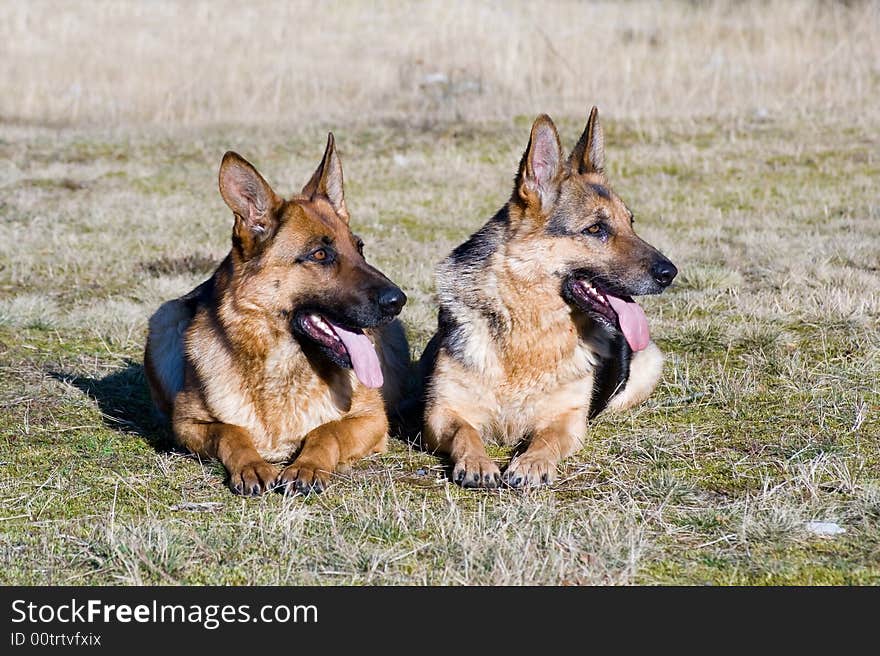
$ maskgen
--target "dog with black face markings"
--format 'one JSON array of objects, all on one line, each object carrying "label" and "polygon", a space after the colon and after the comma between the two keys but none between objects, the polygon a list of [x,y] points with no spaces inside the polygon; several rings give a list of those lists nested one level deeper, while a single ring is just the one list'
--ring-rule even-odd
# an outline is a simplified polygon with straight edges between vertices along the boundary
[{"label": "dog with black face markings", "polygon": [[[650,338],[646,315],[631,296],[661,293],[678,273],[673,263],[634,233],[632,213],[610,186],[604,171],[604,135],[594,106],[582,136],[568,158],[564,158],[555,125],[546,114],[536,119],[516,177],[513,193],[507,205],[439,265],[436,277],[439,306],[438,328],[420,360],[424,404],[423,439],[427,448],[452,459],[454,481],[466,487],[531,487],[552,483],[559,461],[580,448],[588,420],[607,407],[618,410],[643,402],[654,389],[662,371],[662,354]],[[503,473],[485,451],[486,440],[520,448]]]},{"label": "dog with black face markings", "polygon": [[[402,291],[363,258],[363,242],[351,232],[344,196],[342,168],[331,133],[322,161],[301,193],[286,200],[278,196],[252,165],[235,153],[225,153],[219,172],[220,193],[234,215],[231,250],[211,278],[186,295],[166,303],[151,317],[143,365],[157,409],[169,416],[177,443],[197,455],[219,459],[227,470],[232,491],[252,496],[273,488],[302,493],[323,491],[332,473],[369,454],[385,451],[388,428],[385,404],[396,404],[409,369],[409,350],[401,324],[396,319],[407,299]],[[293,461],[280,472],[269,462],[286,462]]]}]

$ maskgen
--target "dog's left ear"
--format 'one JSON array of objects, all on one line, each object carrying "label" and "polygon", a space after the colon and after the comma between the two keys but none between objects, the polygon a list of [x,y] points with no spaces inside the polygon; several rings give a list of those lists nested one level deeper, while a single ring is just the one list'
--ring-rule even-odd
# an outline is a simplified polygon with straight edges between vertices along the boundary
[{"label": "dog's left ear", "polygon": [[516,180],[516,194],[529,206],[548,213],[556,199],[562,171],[562,152],[557,130],[549,116],[542,114],[535,121],[532,127],[529,143],[522,157]]},{"label": "dog's left ear", "polygon": [[593,105],[585,129],[569,158],[569,164],[572,170],[580,174],[591,173],[603,174],[605,153],[604,144],[604,134],[598,118],[598,108]]},{"label": "dog's left ear", "polygon": [[310,180],[303,188],[301,193],[311,198],[321,195],[327,198],[337,215],[348,224],[349,216],[344,199],[343,174],[340,158],[336,152],[334,135],[330,131],[322,160]]}]

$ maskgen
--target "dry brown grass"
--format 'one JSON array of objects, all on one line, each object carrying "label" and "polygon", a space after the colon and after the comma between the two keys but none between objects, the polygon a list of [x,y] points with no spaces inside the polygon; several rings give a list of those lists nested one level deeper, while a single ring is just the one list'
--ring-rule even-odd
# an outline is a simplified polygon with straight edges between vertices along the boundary
[{"label": "dry brown grass", "polygon": [[[678,131],[663,122],[607,122],[611,178],[637,214],[639,233],[663,249],[681,268],[681,279],[662,297],[644,299],[654,334],[669,357],[661,386],[646,406],[626,415],[602,417],[589,431],[583,451],[566,461],[556,488],[532,494],[468,492],[445,481],[442,463],[395,440],[388,455],[368,460],[318,498],[240,500],[225,490],[221,468],[155,449],[164,431],[151,418],[140,362],[146,318],[159,303],[199,283],[229,246],[230,216],[216,192],[216,169],[223,151],[231,145],[250,156],[279,189],[293,189],[306,178],[322,148],[322,131],[248,130],[232,138],[228,129],[121,131],[0,127],[0,151],[5,158],[0,233],[0,583],[432,583],[436,584],[655,583],[879,583],[880,379],[880,211],[873,189],[878,172],[875,131],[813,120],[753,120],[733,126],[712,120]],[[436,322],[432,265],[502,204],[528,129],[528,121],[424,130],[414,127],[339,127],[353,225],[366,241],[368,258],[405,287],[410,300],[402,316],[417,354]],[[811,521],[836,522],[846,533],[819,537],[806,528]],[[572,144],[580,122],[564,120],[563,139]]]},{"label": "dry brown grass", "polygon": [[875,2],[820,2],[796,1],[691,3],[619,2],[360,2],[77,2],[8,0],[0,4],[1,81],[0,115],[7,120],[60,124],[199,124],[219,122],[333,123],[393,118],[415,121],[457,118],[482,121],[540,112],[581,115],[590,103],[599,103],[609,116],[632,117],[831,112],[852,117],[876,113],[880,73],[880,5]]},{"label": "dry brown grass", "polygon": [[[27,3],[0,5],[0,116],[0,438],[0,583],[531,584],[586,583],[880,583],[880,245],[877,3],[662,4],[649,3],[515,5],[423,3],[416,5],[321,5],[314,8],[258,3],[105,4]],[[630,414],[600,417],[554,488],[527,494],[469,492],[447,482],[441,462],[394,439],[389,454],[367,460],[318,497],[237,499],[224,486],[221,468],[162,448],[163,428],[153,421],[140,363],[146,318],[161,303],[203,280],[229,247],[230,216],[215,187],[219,158],[231,147],[253,160],[280,192],[299,188],[313,168],[331,126],[340,145],[354,227],[365,238],[367,257],[404,287],[410,300],[402,316],[417,355],[436,323],[432,267],[503,204],[534,113],[545,110],[555,117],[570,148],[593,101],[603,106],[611,180],[637,215],[637,230],[679,265],[681,276],[665,295],[644,300],[653,333],[668,356],[663,381],[648,403]],[[837,523],[845,533],[816,535],[813,521]],[[435,71],[448,76],[449,86],[421,83]]]}]

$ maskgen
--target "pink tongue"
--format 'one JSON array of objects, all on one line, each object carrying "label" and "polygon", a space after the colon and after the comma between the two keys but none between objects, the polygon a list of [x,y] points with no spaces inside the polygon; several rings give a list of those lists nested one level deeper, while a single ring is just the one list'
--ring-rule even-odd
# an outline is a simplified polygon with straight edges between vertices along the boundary
[{"label": "pink tongue", "polygon": [[606,298],[617,315],[620,327],[630,347],[636,352],[645,349],[651,340],[646,316],[642,308],[635,301],[627,301],[606,293]]},{"label": "pink tongue", "polygon": [[350,332],[331,322],[329,322],[346,347],[356,375],[360,382],[369,388],[380,388],[383,383],[383,376],[377,353],[370,339],[363,333],[358,334]]}]

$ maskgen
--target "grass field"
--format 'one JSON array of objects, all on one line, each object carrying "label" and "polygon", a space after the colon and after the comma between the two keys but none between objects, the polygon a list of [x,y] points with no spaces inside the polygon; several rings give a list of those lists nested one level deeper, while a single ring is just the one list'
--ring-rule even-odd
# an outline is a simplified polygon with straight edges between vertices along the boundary
[{"label": "grass field", "polygon": [[[19,93],[0,98],[0,584],[794,584],[880,584],[880,145],[880,57],[877,3],[760,3],[735,13],[728,4],[675,4],[657,18],[654,3],[630,3],[630,16],[610,5],[553,4],[547,15],[546,33],[573,40],[562,28],[585,10],[613,25],[599,37],[611,50],[603,73],[521,53],[534,69],[532,94],[518,87],[500,44],[490,43],[492,58],[458,51],[461,67],[482,65],[483,90],[435,92],[381,69],[378,80],[403,85],[403,96],[383,106],[381,90],[342,87],[351,105],[340,110],[327,83],[282,118],[290,90],[282,86],[278,105],[250,115],[248,101],[235,102],[235,83],[253,72],[241,61],[228,77],[211,77],[213,62],[181,92],[184,104],[160,109],[160,86],[178,75],[160,59],[154,76],[120,85],[117,106],[98,100],[112,85],[113,56],[93,62],[79,50],[68,65],[81,77],[82,103],[76,113],[61,100],[62,50],[114,19],[110,55],[135,18],[153,15],[146,5],[109,11],[89,22],[82,6],[4,3],[0,8],[0,36],[59,34],[57,43],[35,38],[13,44],[0,67],[24,66],[2,79]],[[279,192],[299,190],[320,158],[328,127],[334,130],[345,170],[349,208],[370,260],[404,288],[410,300],[402,315],[416,356],[434,327],[432,266],[504,203],[534,115],[545,110],[556,118],[566,148],[574,145],[592,101],[602,106],[611,181],[636,214],[638,232],[677,263],[681,275],[665,295],[644,299],[654,336],[668,356],[663,380],[647,404],[629,414],[603,416],[589,429],[584,449],[565,462],[557,486],[529,493],[464,491],[446,480],[443,463],[394,439],[387,454],[364,461],[320,496],[237,498],[224,485],[222,467],[170,449],[167,429],[153,419],[140,361],[147,317],[159,304],[204,280],[229,247],[231,216],[217,193],[216,176],[222,152],[233,148],[255,163]],[[339,78],[354,86],[375,53],[391,51],[402,60],[431,51],[415,32],[381,40],[404,14],[403,5],[388,5],[369,22],[367,53]],[[147,70],[158,45],[141,36],[130,40],[132,70]],[[529,11],[519,5],[497,32],[522,35]],[[166,37],[189,63],[199,56],[173,24]],[[480,12],[501,11],[490,2],[452,11],[451,26]],[[334,5],[342,41],[351,46],[355,19]],[[703,23],[706,39],[688,47],[673,37]],[[314,60],[271,69],[295,83]],[[657,36],[627,49],[613,44],[628,31]],[[464,37],[450,27],[433,35],[446,46]],[[722,53],[712,98],[709,72],[714,51]],[[421,21],[436,19],[444,4],[430,3]],[[203,96],[207,78],[218,86],[215,96]],[[631,86],[619,81],[629,66]],[[357,57],[344,48],[333,57]]]}]

